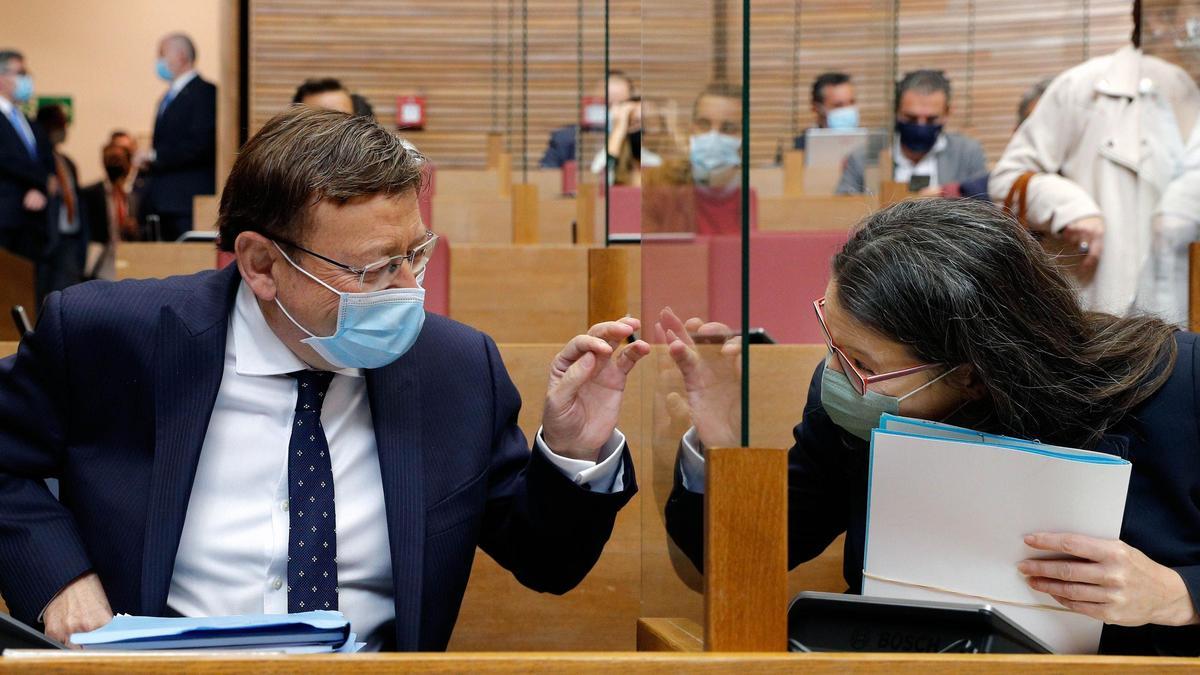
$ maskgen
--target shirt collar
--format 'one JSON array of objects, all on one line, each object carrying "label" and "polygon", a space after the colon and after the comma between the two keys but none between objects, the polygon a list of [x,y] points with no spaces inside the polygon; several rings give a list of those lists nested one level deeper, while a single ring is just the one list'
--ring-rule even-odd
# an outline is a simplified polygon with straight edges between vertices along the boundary
[{"label": "shirt collar", "polygon": [[193,69],[178,76],[172,81],[169,90],[172,95],[176,95],[189,83],[198,76],[197,70]]},{"label": "shirt collar", "polygon": [[14,107],[14,103],[10,101],[6,98],[0,95],[0,113],[6,118],[10,115],[12,110]]},{"label": "shirt collar", "polygon": [[[235,370],[239,375],[254,376],[282,375],[310,368],[284,344],[267,323],[256,297],[245,281],[240,281],[232,316],[233,347],[235,359]],[[341,369],[333,372],[354,377],[363,377],[362,369]]]}]

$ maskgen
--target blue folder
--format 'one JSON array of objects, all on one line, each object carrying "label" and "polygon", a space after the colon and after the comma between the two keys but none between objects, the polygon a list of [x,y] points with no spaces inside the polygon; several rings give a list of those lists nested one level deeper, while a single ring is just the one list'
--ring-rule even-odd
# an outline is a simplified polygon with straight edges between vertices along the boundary
[{"label": "blue folder", "polygon": [[292,614],[168,618],[118,615],[106,626],[90,632],[73,634],[70,641],[86,649],[107,650],[228,649],[246,649],[327,648],[331,651],[341,649],[351,638],[349,621],[338,611],[312,611]]}]

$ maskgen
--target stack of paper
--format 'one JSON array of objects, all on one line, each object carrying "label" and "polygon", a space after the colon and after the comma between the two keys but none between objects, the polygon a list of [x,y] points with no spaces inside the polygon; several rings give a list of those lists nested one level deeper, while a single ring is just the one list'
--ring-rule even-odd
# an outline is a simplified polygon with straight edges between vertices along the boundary
[{"label": "stack of paper", "polygon": [[1131,469],[1129,461],[1110,455],[985,434],[947,425],[885,415],[872,438],[866,551],[863,594],[905,599],[989,603],[1059,653],[1096,653],[1102,622],[1063,609],[1051,596],[1032,590],[1015,566],[1023,559],[1053,557],[1025,546],[1023,536],[1035,532],[1069,532],[1113,540],[1119,537]]},{"label": "stack of paper", "polygon": [[312,611],[296,614],[168,618],[118,615],[106,626],[90,632],[73,634],[70,641],[86,650],[132,650],[233,649],[278,650],[294,653],[314,653],[340,651],[356,651],[358,646],[349,623],[339,611]]}]

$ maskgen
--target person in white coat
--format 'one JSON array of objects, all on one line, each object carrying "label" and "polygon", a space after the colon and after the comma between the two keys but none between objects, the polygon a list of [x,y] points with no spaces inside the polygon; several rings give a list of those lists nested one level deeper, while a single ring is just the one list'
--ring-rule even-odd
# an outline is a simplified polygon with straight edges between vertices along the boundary
[{"label": "person in white coat", "polygon": [[1177,271],[1180,246],[1170,246],[1166,238],[1154,234],[1154,223],[1169,184],[1179,182],[1175,192],[1184,191],[1191,180],[1184,176],[1184,139],[1190,134],[1200,110],[1200,90],[1184,70],[1160,58],[1142,53],[1136,29],[1133,45],[1090,60],[1057,76],[1030,117],[1018,129],[991,175],[988,190],[995,201],[1002,204],[1023,174],[1031,173],[1022,211],[1027,226],[1057,242],[1065,254],[1063,261],[1072,264],[1085,308],[1122,315],[1146,311],[1178,322],[1178,297],[1181,293],[1186,307],[1186,284],[1177,289],[1171,284],[1148,285],[1143,280],[1162,277],[1163,266]]}]

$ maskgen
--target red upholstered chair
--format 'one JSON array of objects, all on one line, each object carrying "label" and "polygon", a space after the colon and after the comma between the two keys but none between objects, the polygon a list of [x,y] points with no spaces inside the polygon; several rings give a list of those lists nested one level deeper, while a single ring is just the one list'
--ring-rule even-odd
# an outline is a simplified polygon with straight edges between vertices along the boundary
[{"label": "red upholstered chair", "polygon": [[[812,300],[823,295],[830,276],[831,260],[848,239],[849,231],[842,230],[802,232],[752,232],[750,244],[750,322],[752,328],[763,328],[779,343],[817,344],[823,340],[811,308]],[[742,305],[741,270],[741,238],[736,236],[716,236],[709,238],[709,316],[713,320],[737,326],[740,322]]]}]

